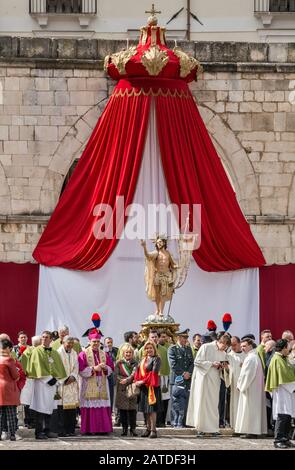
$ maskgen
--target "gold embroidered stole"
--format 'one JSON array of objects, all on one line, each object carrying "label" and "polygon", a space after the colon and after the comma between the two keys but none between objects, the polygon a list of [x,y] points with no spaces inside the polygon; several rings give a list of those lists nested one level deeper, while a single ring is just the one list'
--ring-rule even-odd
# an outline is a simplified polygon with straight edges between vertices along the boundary
[{"label": "gold embroidered stole", "polygon": [[[85,394],[85,399],[92,400],[108,400],[107,385],[107,377],[102,370],[102,375],[99,377],[96,376],[96,372],[94,375],[87,379],[87,384]],[[94,355],[92,350],[90,347],[85,350],[88,366],[93,367],[95,366]],[[99,356],[99,364],[106,364],[106,355],[102,350],[98,350]]]},{"label": "gold embroidered stole", "polygon": [[[68,385],[63,384],[61,388],[62,402],[63,409],[74,409],[79,407],[79,388],[77,380],[76,381]],[[74,368],[74,360],[78,361],[77,356],[73,352],[73,351],[69,354],[65,351],[64,346],[57,351],[60,353],[67,375],[70,376]]]}]

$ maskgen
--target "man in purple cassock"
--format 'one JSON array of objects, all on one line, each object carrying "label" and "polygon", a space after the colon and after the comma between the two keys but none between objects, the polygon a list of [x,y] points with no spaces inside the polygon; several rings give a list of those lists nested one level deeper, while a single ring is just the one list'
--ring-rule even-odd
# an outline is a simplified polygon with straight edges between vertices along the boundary
[{"label": "man in purple cassock", "polygon": [[79,370],[81,378],[80,404],[81,416],[81,434],[95,434],[112,432],[112,426],[111,411],[109,387],[107,377],[112,373],[114,368],[112,360],[109,355],[100,349],[100,343],[101,333],[94,329],[89,332],[88,339],[89,337],[90,345],[78,355],[79,365]]}]

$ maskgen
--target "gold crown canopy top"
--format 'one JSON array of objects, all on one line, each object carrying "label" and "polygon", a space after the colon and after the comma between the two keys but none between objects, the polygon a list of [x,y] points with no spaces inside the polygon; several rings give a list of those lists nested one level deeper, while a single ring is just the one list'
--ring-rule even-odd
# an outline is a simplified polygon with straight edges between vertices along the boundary
[{"label": "gold crown canopy top", "polygon": [[147,22],[149,26],[156,26],[158,24],[158,20],[156,16],[156,14],[161,14],[161,11],[157,11],[155,8],[154,4],[152,4],[152,7],[150,11],[145,11],[145,13],[149,13],[152,15],[148,18]]},{"label": "gold crown canopy top", "polygon": [[122,78],[126,79],[150,77],[169,79],[180,79],[189,82],[197,79],[197,75],[202,71],[202,67],[198,61],[178,47],[171,49],[167,46],[165,35],[166,28],[158,26],[158,20],[156,14],[162,13],[152,4],[152,9],[145,12],[151,15],[147,21],[147,25],[140,28],[140,39],[137,46],[128,47],[127,41],[127,49],[122,50],[106,57],[105,60],[105,69],[112,78],[119,81]]}]

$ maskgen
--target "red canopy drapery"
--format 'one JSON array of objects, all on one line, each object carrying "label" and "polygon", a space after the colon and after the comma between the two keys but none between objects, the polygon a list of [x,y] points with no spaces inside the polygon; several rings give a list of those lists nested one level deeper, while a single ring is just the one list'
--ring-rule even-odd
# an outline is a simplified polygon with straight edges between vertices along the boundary
[{"label": "red canopy drapery", "polygon": [[265,264],[263,256],[251,233],[250,228],[242,213],[233,190],[195,103],[193,99],[184,99],[158,96],[156,100],[157,124],[163,166],[171,202],[175,203],[179,208],[181,204],[201,204],[201,247],[193,253],[196,262],[204,271],[224,271],[261,266]]},{"label": "red canopy drapery", "polygon": [[[202,204],[202,239],[200,249],[194,252],[194,257],[202,269],[209,271],[221,271],[262,266],[265,262],[262,254],[238,205],[236,198],[189,90],[187,83],[195,78],[199,67],[198,62],[176,47],[173,51],[166,47],[164,29],[156,26],[152,17],[151,24],[142,30],[139,46],[106,58],[107,71],[115,79],[120,79],[103,114],[91,136],[83,155],[44,232],[34,253],[35,259],[41,264],[79,270],[94,270],[103,266],[115,248],[118,239],[115,232],[112,238],[97,239],[93,232],[98,216],[94,216],[94,208],[99,204],[107,204],[114,209],[116,219],[115,205],[118,196],[124,196],[124,208],[132,203],[143,153],[151,99],[156,100],[157,125],[162,161],[171,203],[182,204]],[[121,230],[127,218],[121,213]]]},{"label": "red canopy drapery", "polygon": [[118,241],[116,237],[110,238],[97,239],[94,234],[94,227],[101,214],[94,216],[94,208],[101,204],[107,204],[114,209],[114,217],[120,223],[116,225],[124,227],[125,219],[121,220],[125,213],[116,214],[116,201],[118,196],[124,196],[124,208],[132,203],[140,167],[144,145],[150,106],[150,97],[141,95],[134,97],[112,97],[93,132],[72,176],[33,254],[34,258],[41,264],[48,266],[59,266],[70,269],[81,270],[94,270],[102,267],[112,253]]}]

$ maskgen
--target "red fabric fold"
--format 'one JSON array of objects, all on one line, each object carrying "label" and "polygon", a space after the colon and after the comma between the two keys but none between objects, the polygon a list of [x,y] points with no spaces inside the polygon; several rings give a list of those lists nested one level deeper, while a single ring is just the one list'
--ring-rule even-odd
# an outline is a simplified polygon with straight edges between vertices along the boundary
[{"label": "red fabric fold", "polygon": [[[147,371],[145,366],[146,362],[146,358],[144,358],[137,369],[134,377],[134,381],[143,381],[146,387],[158,387],[159,385],[159,374],[152,370],[153,371]],[[142,362],[145,364],[143,366],[144,372],[143,374],[141,368]]]},{"label": "red fabric fold", "polygon": [[261,268],[259,272],[260,300],[260,331],[267,329],[271,330],[273,338],[281,338],[283,330],[288,330],[295,331],[295,318],[294,314],[295,308],[295,291],[294,287],[295,275],[295,264],[289,264],[285,265],[272,265]]},{"label": "red fabric fold", "polygon": [[159,141],[164,171],[171,202],[177,204],[178,208],[183,204],[201,204],[201,247],[193,252],[194,259],[204,271],[224,271],[261,266],[265,264],[264,257],[251,232],[250,227],[243,215],[219,157],[210,138],[193,98],[187,99],[157,96],[155,100]]},{"label": "red fabric fold", "polygon": [[38,296],[39,272],[39,267],[37,264],[29,263],[18,264],[13,262],[5,263],[0,262],[0,281],[1,291],[0,314],[0,333],[4,332],[9,335],[14,344],[17,344],[17,332],[21,330],[25,331],[29,338],[35,334]]},{"label": "red fabric fold", "polygon": [[[58,266],[70,269],[81,270],[94,270],[102,267],[113,251],[118,241],[118,237],[98,239],[94,236],[93,230],[98,219],[102,215],[93,216],[94,209],[99,203],[107,204],[113,208],[113,226],[121,227],[119,235],[124,227],[126,219],[124,212],[118,217],[116,209],[116,201],[119,196],[124,196],[124,209],[132,203],[142,158],[150,106],[150,97],[142,95],[129,97],[112,97],[96,126],[73,174],[33,254],[34,258],[40,263],[49,266]],[[115,224],[116,216],[119,223]]]}]

